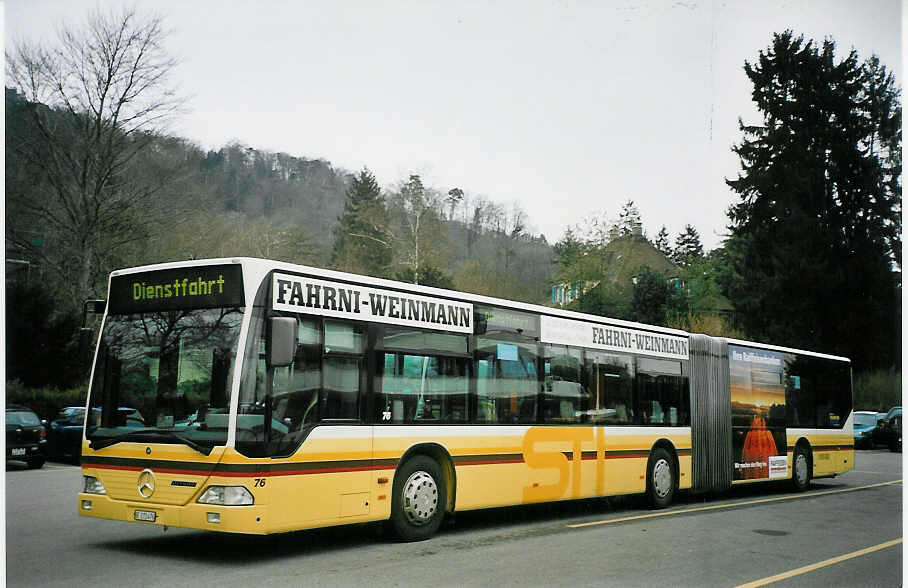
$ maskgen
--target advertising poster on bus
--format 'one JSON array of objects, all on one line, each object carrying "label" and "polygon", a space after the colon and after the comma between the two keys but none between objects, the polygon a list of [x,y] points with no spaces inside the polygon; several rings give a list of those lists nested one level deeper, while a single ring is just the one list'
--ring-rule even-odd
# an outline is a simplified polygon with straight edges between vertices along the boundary
[{"label": "advertising poster on bus", "polygon": [[786,418],[784,372],[784,356],[780,353],[730,345],[729,350],[734,466],[733,480],[753,480],[785,477],[787,473]]}]

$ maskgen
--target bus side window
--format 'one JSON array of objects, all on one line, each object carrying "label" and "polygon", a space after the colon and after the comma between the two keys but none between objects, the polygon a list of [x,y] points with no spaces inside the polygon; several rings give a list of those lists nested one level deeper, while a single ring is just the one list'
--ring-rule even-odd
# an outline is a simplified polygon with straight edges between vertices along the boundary
[{"label": "bus side window", "polygon": [[579,349],[547,344],[544,349],[546,358],[544,364],[545,378],[540,407],[541,421],[548,423],[569,423],[580,422],[588,397],[582,385],[582,368],[581,353]]},{"label": "bus side window", "polygon": [[587,350],[585,368],[590,394],[586,415],[588,422],[607,424],[630,424],[634,422],[634,410],[633,387],[635,373],[633,358],[628,355]]},{"label": "bus side window", "polygon": [[492,339],[478,338],[477,345],[477,422],[519,423],[535,423],[537,419],[536,409],[539,386],[536,368],[536,346],[513,342],[500,342]]},{"label": "bus side window", "polygon": [[388,326],[381,329],[376,352],[375,403],[376,423],[455,423],[468,421],[469,373],[469,360],[466,337],[462,335],[430,331],[405,327]]},{"label": "bus side window", "polygon": [[638,406],[641,412],[638,423],[648,425],[689,426],[690,422],[689,411],[689,382],[687,376],[683,374],[682,364],[678,361],[647,358],[637,358],[637,396]]}]

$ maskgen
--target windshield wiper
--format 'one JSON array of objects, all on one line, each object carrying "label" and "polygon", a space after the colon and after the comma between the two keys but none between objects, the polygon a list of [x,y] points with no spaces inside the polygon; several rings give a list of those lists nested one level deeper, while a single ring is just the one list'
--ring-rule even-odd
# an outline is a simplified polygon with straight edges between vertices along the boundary
[{"label": "windshield wiper", "polygon": [[188,438],[182,436],[172,431],[157,429],[142,429],[109,438],[93,440],[90,443],[89,447],[94,450],[99,450],[121,442],[142,440],[150,442],[156,442],[163,438],[181,443],[186,445],[198,452],[208,456],[212,451],[214,447],[207,447],[199,444]]}]

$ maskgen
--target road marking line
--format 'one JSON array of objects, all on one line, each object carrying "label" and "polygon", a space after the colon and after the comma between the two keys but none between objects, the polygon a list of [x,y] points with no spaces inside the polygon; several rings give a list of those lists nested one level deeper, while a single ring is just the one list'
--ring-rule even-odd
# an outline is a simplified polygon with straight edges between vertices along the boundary
[{"label": "road marking line", "polygon": [[902,479],[850,488],[823,491],[794,495],[714,505],[677,510],[665,511],[597,521],[567,525],[567,527],[572,529],[645,519],[697,512],[731,508],[738,506],[767,503],[841,493],[850,492],[877,487],[898,484],[902,484]]},{"label": "road marking line", "polygon": [[902,537],[870,547],[815,563],[769,577],[761,579],[745,584],[740,585],[735,588],[754,588],[762,586],[803,574],[844,561],[872,553],[902,543]]}]

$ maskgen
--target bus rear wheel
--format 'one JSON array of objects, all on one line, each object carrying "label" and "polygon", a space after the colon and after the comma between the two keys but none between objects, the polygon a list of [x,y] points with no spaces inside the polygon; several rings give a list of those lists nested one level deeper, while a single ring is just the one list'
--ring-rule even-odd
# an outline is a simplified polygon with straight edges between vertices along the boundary
[{"label": "bus rear wheel", "polygon": [[650,506],[657,509],[669,506],[672,502],[676,486],[677,477],[674,465],[674,461],[668,451],[660,447],[654,450],[650,455],[647,468],[647,496]]},{"label": "bus rear wheel", "polygon": [[446,495],[445,481],[440,467],[436,461],[424,455],[417,455],[407,460],[396,472],[394,479],[391,514],[391,526],[396,535],[403,541],[421,541],[433,536],[441,524],[445,513]]},{"label": "bus rear wheel", "polygon": [[806,450],[802,445],[798,445],[795,449],[793,457],[792,474],[792,482],[795,491],[800,492],[806,490],[810,484],[810,459]]}]

